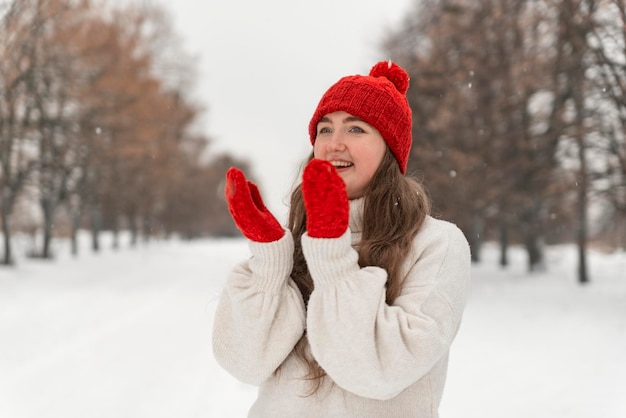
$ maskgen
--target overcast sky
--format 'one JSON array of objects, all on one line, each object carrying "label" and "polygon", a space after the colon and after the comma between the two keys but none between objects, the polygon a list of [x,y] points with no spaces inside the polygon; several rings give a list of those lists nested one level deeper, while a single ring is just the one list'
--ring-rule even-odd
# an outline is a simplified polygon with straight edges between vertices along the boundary
[{"label": "overcast sky", "polygon": [[198,57],[197,86],[198,99],[208,108],[202,129],[214,140],[211,146],[212,153],[226,152],[249,161],[268,207],[281,217],[286,213],[285,198],[293,183],[301,163],[311,150],[307,132],[308,122],[319,100],[328,87],[342,76],[367,73],[378,60],[388,59],[378,47],[385,32],[399,24],[410,9],[413,0],[333,0],[300,1],[286,0],[180,0],[170,1],[160,0],[166,10],[171,11],[176,32],[183,37],[185,50]]}]

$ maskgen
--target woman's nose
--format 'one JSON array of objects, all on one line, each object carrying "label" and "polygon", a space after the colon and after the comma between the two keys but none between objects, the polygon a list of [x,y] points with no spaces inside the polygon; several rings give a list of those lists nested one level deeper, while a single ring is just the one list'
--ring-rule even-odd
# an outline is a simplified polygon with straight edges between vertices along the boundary
[{"label": "woman's nose", "polygon": [[345,149],[345,144],[343,134],[340,132],[334,132],[330,140],[327,145],[327,149],[330,151],[343,150]]}]

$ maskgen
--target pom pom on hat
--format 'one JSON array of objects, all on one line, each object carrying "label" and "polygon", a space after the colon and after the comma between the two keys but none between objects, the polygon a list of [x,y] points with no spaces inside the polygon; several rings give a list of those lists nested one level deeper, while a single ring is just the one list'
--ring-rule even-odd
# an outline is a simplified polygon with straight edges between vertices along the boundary
[{"label": "pom pom on hat", "polygon": [[356,75],[344,77],[329,88],[320,101],[309,124],[309,132],[311,143],[315,143],[318,122],[326,115],[338,111],[344,111],[366,122],[376,128],[381,134],[398,162],[401,172],[405,174],[412,141],[412,113],[405,95],[409,85],[409,77],[406,71],[396,64],[390,61],[381,61],[373,66],[368,76]]},{"label": "pom pom on hat", "polygon": [[394,62],[388,61],[382,61],[373,66],[369,74],[371,77],[384,77],[393,83],[396,88],[401,94],[405,95],[409,86],[409,77],[405,70],[404,70]]}]

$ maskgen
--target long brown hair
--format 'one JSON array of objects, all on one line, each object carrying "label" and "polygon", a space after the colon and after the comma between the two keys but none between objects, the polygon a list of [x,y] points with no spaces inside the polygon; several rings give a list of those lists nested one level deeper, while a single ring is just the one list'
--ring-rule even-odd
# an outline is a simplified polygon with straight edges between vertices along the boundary
[{"label": "long brown hair", "polygon": [[[421,183],[410,177],[403,176],[393,155],[388,148],[382,161],[374,175],[364,194],[363,228],[362,235],[358,248],[360,266],[379,266],[387,271],[386,294],[386,302],[391,305],[400,292],[402,281],[400,268],[413,239],[430,211],[430,202]],[[301,246],[301,237],[306,231],[306,215],[302,195],[301,184],[292,193],[288,225],[293,235],[295,244],[294,261],[291,277],[299,287],[306,306],[314,287]],[[306,332],[294,348],[296,356],[308,366],[308,374],[303,378],[311,381],[313,385],[309,395],[314,394],[319,388],[326,373],[312,357],[307,355],[307,339]]]}]

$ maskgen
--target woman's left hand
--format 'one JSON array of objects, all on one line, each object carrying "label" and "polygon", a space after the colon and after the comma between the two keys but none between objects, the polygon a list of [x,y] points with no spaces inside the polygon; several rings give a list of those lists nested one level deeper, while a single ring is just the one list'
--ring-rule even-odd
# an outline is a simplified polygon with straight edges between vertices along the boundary
[{"label": "woman's left hand", "polygon": [[305,168],[303,175],[302,190],[307,218],[307,234],[314,238],[338,238],[347,230],[349,221],[349,202],[344,182],[330,162],[318,159],[312,159]]}]

